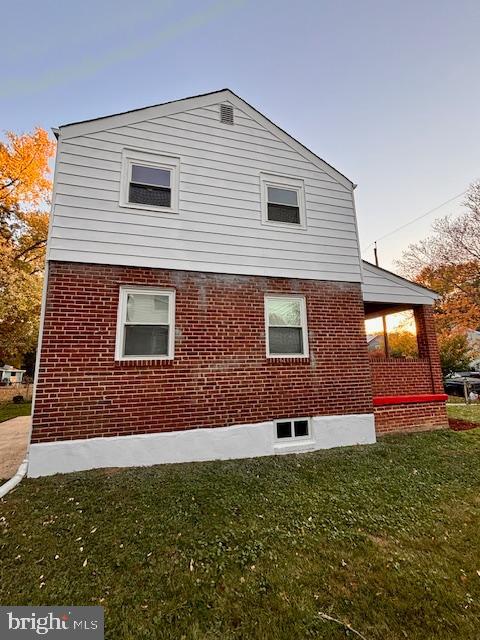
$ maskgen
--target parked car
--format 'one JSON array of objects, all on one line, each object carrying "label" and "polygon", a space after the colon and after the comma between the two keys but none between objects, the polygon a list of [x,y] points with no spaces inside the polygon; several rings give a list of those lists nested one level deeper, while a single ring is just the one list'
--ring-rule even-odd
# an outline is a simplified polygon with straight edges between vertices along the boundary
[{"label": "parked car", "polygon": [[480,394],[480,372],[472,372],[469,371],[465,372],[455,372],[449,375],[444,378],[444,385],[445,393],[455,396],[464,397],[465,395],[465,382],[467,386],[467,394],[472,391]]}]

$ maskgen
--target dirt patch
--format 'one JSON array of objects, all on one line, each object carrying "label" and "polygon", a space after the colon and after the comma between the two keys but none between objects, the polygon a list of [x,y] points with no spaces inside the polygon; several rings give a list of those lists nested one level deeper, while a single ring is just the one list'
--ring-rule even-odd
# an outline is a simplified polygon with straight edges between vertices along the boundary
[{"label": "dirt patch", "polygon": [[472,429],[480,427],[479,423],[470,422],[465,420],[452,418],[449,418],[449,426],[452,430],[457,431],[463,431]]},{"label": "dirt patch", "polygon": [[28,444],[31,416],[20,416],[6,421],[0,424],[0,479],[9,479],[14,475],[25,456]]}]

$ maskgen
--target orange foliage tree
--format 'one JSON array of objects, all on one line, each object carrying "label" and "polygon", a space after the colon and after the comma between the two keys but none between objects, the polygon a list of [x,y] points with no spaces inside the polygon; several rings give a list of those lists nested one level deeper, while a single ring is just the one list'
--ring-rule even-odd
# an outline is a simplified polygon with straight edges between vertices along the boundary
[{"label": "orange foliage tree", "polygon": [[4,141],[0,141],[0,361],[20,365],[24,354],[34,349],[37,341],[41,299],[45,250],[48,228],[48,210],[50,205],[51,183],[49,162],[55,152],[55,144],[44,129],[38,128],[32,133],[18,135],[12,132],[6,132]]},{"label": "orange foliage tree", "polygon": [[435,307],[437,328],[441,334],[464,332],[468,329],[480,329],[480,182],[471,185],[464,203],[464,210],[458,216],[449,216],[435,221],[433,225],[433,234],[427,239],[409,246],[399,263],[404,274],[421,284],[437,291],[441,296]]}]

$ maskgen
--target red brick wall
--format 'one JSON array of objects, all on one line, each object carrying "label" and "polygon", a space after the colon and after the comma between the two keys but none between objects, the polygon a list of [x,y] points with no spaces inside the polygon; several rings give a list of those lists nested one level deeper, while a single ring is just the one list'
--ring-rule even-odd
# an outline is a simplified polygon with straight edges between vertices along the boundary
[{"label": "red brick wall", "polygon": [[401,404],[375,407],[374,411],[375,415],[375,425],[377,434],[382,435],[390,433],[410,431],[429,430],[441,428],[448,426],[448,421],[446,410],[445,403],[441,402],[427,402],[429,403]]},{"label": "red brick wall", "polygon": [[[434,394],[444,393],[442,375],[433,318],[433,307],[426,305],[414,308],[417,331],[419,358],[415,360],[405,360],[398,358],[370,358],[372,376],[372,388],[373,396]],[[374,407],[376,431],[379,434],[440,428],[448,424],[445,405],[443,402],[400,404]]]},{"label": "red brick wall", "polygon": [[[32,442],[131,434],[259,422],[284,417],[330,414],[368,413],[372,411],[371,379],[364,329],[364,313],[360,287],[356,284],[240,276],[55,262],[50,264],[44,331],[33,427]],[[176,324],[175,357],[173,361],[114,362],[118,297],[120,284],[147,285],[176,289]],[[310,359],[267,359],[265,353],[264,294],[269,292],[302,293],[306,295],[310,350]]]},{"label": "red brick wall", "polygon": [[417,329],[417,335],[419,351],[420,356],[429,360],[432,384],[432,389],[434,393],[444,393],[443,377],[435,329],[433,313],[433,307],[428,305],[422,305],[414,309]]},{"label": "red brick wall", "polygon": [[388,358],[390,359],[371,357],[371,363],[373,396],[392,395],[401,395],[414,394],[433,393],[432,380],[430,368],[430,363],[428,359],[419,360],[405,360],[398,358]]}]

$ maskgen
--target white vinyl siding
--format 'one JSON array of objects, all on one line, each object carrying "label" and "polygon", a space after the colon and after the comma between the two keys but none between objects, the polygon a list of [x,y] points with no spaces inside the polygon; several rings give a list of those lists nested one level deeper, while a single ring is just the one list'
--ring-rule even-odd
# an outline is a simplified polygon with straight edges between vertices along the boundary
[{"label": "white vinyl siding", "polygon": [[[320,168],[241,109],[235,107],[235,124],[227,127],[220,122],[218,103],[181,112],[61,139],[58,153],[53,223],[47,259],[215,272],[360,282],[361,273],[352,188]],[[166,216],[156,211],[143,209],[129,210],[119,205],[121,183],[122,155],[125,149],[135,149],[145,153],[179,158],[178,216]],[[261,173],[286,176],[303,182],[308,229],[296,225],[262,225],[260,177]]]}]

